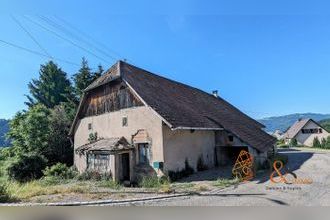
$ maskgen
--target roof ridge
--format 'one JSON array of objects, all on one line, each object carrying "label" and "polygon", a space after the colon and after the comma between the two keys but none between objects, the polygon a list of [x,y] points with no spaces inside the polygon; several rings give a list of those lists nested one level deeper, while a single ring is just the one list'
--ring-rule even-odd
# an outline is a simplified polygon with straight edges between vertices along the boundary
[{"label": "roof ridge", "polygon": [[[259,125],[259,127],[264,128],[265,126],[256,120],[252,118],[237,108],[233,105],[228,102],[228,101],[221,97],[220,96],[216,97],[210,93],[196,87],[191,86],[175,80],[167,78],[163,76],[159,75],[137,66],[131,64],[121,60],[118,62],[120,62],[128,66],[129,67],[135,68],[145,72],[154,76],[159,77],[167,81],[177,84],[181,86],[191,88],[189,89],[198,90],[195,92],[201,92],[215,99],[219,99],[221,101],[225,102],[233,109],[238,112],[242,114],[247,118],[252,121],[257,125]],[[133,70],[130,71],[134,72]],[[124,75],[125,74],[121,75],[124,76]]]},{"label": "roof ridge", "polygon": [[168,78],[165,77],[159,74],[158,74],[151,72],[150,71],[140,67],[134,65],[126,62],[124,61],[120,61],[123,63],[134,68],[136,68],[148,73],[149,74],[154,75],[154,76],[162,78],[168,81],[173,82],[177,84],[178,84],[198,90],[207,94],[213,96],[213,95],[202,90],[196,87],[191,86],[187,84],[185,84],[181,82]]}]

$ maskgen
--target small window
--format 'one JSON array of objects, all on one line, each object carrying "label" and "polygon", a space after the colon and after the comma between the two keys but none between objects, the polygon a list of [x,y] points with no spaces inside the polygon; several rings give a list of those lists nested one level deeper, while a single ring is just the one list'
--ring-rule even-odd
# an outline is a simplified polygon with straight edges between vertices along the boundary
[{"label": "small window", "polygon": [[150,153],[148,144],[138,144],[139,158],[139,163],[142,164],[148,164],[150,160]]},{"label": "small window", "polygon": [[122,125],[123,127],[127,127],[128,125],[128,121],[127,117],[123,117],[122,120]]},{"label": "small window", "polygon": [[228,138],[230,142],[233,142],[234,138],[232,135],[229,135]]},{"label": "small window", "polygon": [[319,129],[319,133],[322,133],[323,132],[321,128]]},{"label": "small window", "polygon": [[92,130],[92,124],[90,122],[88,125],[88,130]]}]

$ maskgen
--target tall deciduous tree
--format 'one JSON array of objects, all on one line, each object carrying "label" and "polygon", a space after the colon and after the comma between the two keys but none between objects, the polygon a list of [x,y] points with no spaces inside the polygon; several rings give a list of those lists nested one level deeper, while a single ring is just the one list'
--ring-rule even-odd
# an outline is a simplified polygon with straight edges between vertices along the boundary
[{"label": "tall deciduous tree", "polygon": [[31,107],[32,106],[39,103],[44,105],[48,108],[51,108],[64,102],[68,102],[69,100],[74,98],[73,95],[73,89],[70,81],[67,77],[67,74],[58,67],[53,61],[49,61],[49,62],[41,66],[39,73],[39,79],[34,79],[28,84],[30,95],[27,95],[28,101],[26,104]]},{"label": "tall deciduous tree", "polygon": [[22,112],[17,114],[10,123],[10,130],[8,134],[10,139],[11,137],[13,146],[16,150],[17,155],[34,153],[45,157],[48,161],[48,165],[52,165],[58,162],[67,163],[65,164],[71,165],[73,160],[73,150],[68,135],[69,130],[71,123],[70,115],[66,111],[64,105],[55,106],[53,109],[46,108],[43,104],[37,104],[32,107],[26,112]]},{"label": "tall deciduous tree", "polygon": [[51,112],[48,108],[41,104],[37,104],[30,108],[29,111],[17,113],[16,115],[10,123],[10,130],[8,136],[12,141],[13,146],[18,150],[17,153],[27,153],[34,152],[40,154],[44,154],[48,146],[48,142],[51,135],[49,127],[49,116]]}]

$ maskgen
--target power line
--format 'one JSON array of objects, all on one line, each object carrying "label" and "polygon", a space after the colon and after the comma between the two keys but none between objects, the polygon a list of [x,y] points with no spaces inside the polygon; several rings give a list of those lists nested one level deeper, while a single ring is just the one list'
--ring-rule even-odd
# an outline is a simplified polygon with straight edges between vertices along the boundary
[{"label": "power line", "polygon": [[123,56],[117,52],[111,49],[104,44],[98,41],[94,38],[82,31],[77,28],[64,19],[59,17],[55,15],[54,17],[59,21],[77,32],[78,33],[84,36],[90,40],[95,42],[94,43],[103,48],[105,48],[109,51],[110,51],[114,54],[120,58],[124,57]]},{"label": "power line", "polygon": [[[44,57],[50,58],[49,56],[44,54],[37,51],[32,50],[18,45],[4,40],[0,39],[0,43],[1,41],[2,43],[25,51],[39,56]],[[80,65],[70,61],[65,60],[60,58],[52,57],[54,59],[61,62],[64,62],[71,65],[80,66]]]},{"label": "power line", "polygon": [[52,57],[47,51],[33,36],[22,24],[21,22],[12,15],[12,18],[23,31],[35,42],[38,46],[47,56]]},{"label": "power line", "polygon": [[81,41],[94,49],[100,53],[101,53],[106,56],[114,60],[115,60],[119,59],[109,54],[105,51],[94,45],[88,41],[82,38],[76,34],[69,30],[67,28],[51,19],[44,16],[39,16],[39,18],[43,20],[45,22],[61,31],[61,32],[71,36],[72,37],[79,41]]},{"label": "power line", "polygon": [[86,52],[101,60],[105,61],[106,63],[110,64],[110,62],[97,55],[91,51],[77,44],[69,39],[68,39],[64,37],[52,30],[51,30],[38,22],[37,22],[30,18],[26,16],[24,16],[25,18],[34,24],[51,33],[61,39],[68,42],[73,45]]}]

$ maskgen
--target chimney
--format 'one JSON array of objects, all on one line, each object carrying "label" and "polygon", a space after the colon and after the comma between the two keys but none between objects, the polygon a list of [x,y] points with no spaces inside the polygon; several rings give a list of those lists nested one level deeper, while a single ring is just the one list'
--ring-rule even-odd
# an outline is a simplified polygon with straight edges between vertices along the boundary
[{"label": "chimney", "polygon": [[213,90],[212,93],[213,96],[217,98],[219,97],[218,94],[218,90]]}]

